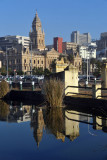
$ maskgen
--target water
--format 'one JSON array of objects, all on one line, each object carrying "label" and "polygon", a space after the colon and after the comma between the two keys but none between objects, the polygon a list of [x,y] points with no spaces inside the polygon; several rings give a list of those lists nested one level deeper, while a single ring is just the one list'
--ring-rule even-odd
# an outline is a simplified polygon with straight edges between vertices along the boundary
[{"label": "water", "polygon": [[[57,109],[53,109],[39,108],[34,106],[28,105],[23,105],[22,103],[18,105],[16,103],[8,105],[0,100],[0,156],[0,160],[9,160],[7,159],[16,160],[36,160],[34,159],[40,160],[44,159],[49,160],[54,160],[58,159],[65,160],[78,160],[82,159],[93,160],[103,160],[107,159],[107,127],[106,129],[107,124],[107,120],[106,116],[104,117],[97,115],[88,114],[83,112],[78,112],[77,110]],[[104,112],[103,116],[105,115],[105,111],[101,111],[102,113]]]}]

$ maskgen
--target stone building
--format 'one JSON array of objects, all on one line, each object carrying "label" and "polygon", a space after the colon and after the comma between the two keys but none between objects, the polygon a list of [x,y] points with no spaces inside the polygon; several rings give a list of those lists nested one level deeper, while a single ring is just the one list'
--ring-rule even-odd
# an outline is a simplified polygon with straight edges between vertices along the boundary
[{"label": "stone building", "polygon": [[31,30],[29,34],[32,45],[33,50],[34,49],[43,50],[45,49],[45,36],[44,29],[42,32],[42,25],[37,13],[36,11],[36,15],[32,23],[32,32]]},{"label": "stone building", "polygon": [[79,72],[81,72],[82,66],[82,59],[79,54],[78,52],[74,54],[73,59],[73,65],[78,68]]},{"label": "stone building", "polygon": [[53,60],[55,60],[59,58],[60,53],[54,50],[53,48],[49,51],[45,49],[45,34],[43,30],[42,32],[42,27],[41,22],[38,16],[37,11],[34,19],[32,23],[32,32],[31,30],[29,34],[30,38],[30,47],[25,47],[21,44],[16,44],[12,47],[11,47],[6,50],[3,51],[5,52],[0,53],[0,61],[2,62],[2,66],[7,66],[7,59],[8,61],[8,68],[10,68],[13,72],[15,69],[16,73],[18,71],[22,71],[26,73],[31,73],[31,72],[34,67],[39,68],[43,68],[43,70],[47,68],[47,69],[51,70],[51,65]]},{"label": "stone building", "polygon": [[47,51],[43,50],[45,51],[33,50],[29,50],[29,48],[25,48],[21,45],[17,45],[19,46],[15,46],[15,47],[8,50],[7,51],[7,55],[6,57],[6,52],[4,52],[0,53],[0,59],[2,63],[2,66],[7,66],[7,58],[8,60],[8,69],[9,67],[12,71],[16,70],[16,72],[18,71],[22,71],[28,74],[29,74],[34,67],[39,68],[43,68],[43,70],[47,68],[47,69],[51,70],[51,66],[52,62],[53,61],[57,59],[58,59],[60,54],[56,51],[53,48],[51,51]]}]

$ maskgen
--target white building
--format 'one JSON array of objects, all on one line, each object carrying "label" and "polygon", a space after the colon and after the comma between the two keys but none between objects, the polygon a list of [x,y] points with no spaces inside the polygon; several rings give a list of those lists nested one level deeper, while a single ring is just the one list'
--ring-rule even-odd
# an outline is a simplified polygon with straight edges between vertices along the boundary
[{"label": "white building", "polygon": [[87,44],[81,45],[79,48],[79,53],[82,59],[86,59],[89,58],[87,59],[91,58],[89,59],[94,58],[96,58],[96,43],[89,43]]},{"label": "white building", "polygon": [[2,48],[2,50],[6,50],[6,46],[8,48],[12,48],[13,46],[17,44],[21,44],[26,48],[28,48],[29,47],[30,39],[29,37],[14,35],[16,36],[9,36],[11,35],[8,36],[0,37],[0,48]]},{"label": "white building", "polygon": [[30,39],[29,37],[16,35],[17,36],[6,36],[7,40],[10,40],[12,42],[17,42],[18,44],[22,44],[25,48],[29,47]]}]

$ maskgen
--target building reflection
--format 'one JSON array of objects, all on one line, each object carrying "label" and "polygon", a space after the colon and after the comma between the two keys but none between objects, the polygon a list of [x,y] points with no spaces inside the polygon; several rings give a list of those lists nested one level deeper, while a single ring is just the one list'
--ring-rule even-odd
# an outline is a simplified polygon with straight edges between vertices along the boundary
[{"label": "building reflection", "polygon": [[21,103],[17,105],[17,104],[11,102],[10,105],[2,101],[0,101],[0,120],[5,121],[18,123],[25,122],[30,122],[30,125],[33,130],[33,136],[36,142],[38,147],[42,139],[44,131],[45,129],[47,133],[52,134],[56,137],[57,140],[62,140],[60,141],[65,142],[66,138],[72,141],[76,140],[80,135],[80,128],[79,130],[80,123],[83,123],[88,124],[87,129],[89,130],[87,130],[91,135],[95,135],[93,134],[93,130],[90,131],[90,129],[101,130],[105,132],[107,132],[107,116],[104,117],[104,115],[101,116],[89,114],[86,113],[73,110],[64,109],[60,108],[55,108],[39,107],[41,108],[31,105],[24,105]]},{"label": "building reflection", "polygon": [[97,130],[101,130],[105,132],[107,132],[107,117],[95,116],[93,116],[93,129]]},{"label": "building reflection", "polygon": [[80,112],[67,110],[65,112],[65,134],[68,138],[69,137],[70,140],[72,141],[78,137],[79,135],[79,123],[80,117],[78,113]]},{"label": "building reflection", "polygon": [[13,106],[12,102],[10,105],[4,102],[5,101],[0,101],[0,120],[2,120],[10,122],[14,122],[18,123],[30,121],[31,120],[31,116],[30,115],[32,106],[24,105],[21,103],[19,105],[15,105],[15,103]]},{"label": "building reflection", "polygon": [[43,130],[45,127],[45,125],[43,115],[43,110],[41,109],[34,109],[36,110],[32,110],[31,122],[30,126],[31,124],[31,128],[33,128],[33,134],[38,147],[39,147],[39,143],[41,142],[43,134]]}]

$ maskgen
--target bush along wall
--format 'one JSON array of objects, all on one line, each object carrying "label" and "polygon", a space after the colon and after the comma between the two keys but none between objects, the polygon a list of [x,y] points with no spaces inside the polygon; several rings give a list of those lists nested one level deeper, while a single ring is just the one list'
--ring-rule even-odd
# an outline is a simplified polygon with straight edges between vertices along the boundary
[{"label": "bush along wall", "polygon": [[0,82],[0,98],[3,98],[9,91],[9,84],[4,80]]},{"label": "bush along wall", "polygon": [[62,106],[64,91],[64,85],[62,81],[57,79],[48,79],[50,80],[46,80],[44,84],[44,92],[46,99],[48,102],[51,108],[52,107],[61,107]]}]

